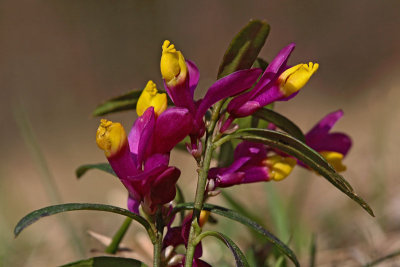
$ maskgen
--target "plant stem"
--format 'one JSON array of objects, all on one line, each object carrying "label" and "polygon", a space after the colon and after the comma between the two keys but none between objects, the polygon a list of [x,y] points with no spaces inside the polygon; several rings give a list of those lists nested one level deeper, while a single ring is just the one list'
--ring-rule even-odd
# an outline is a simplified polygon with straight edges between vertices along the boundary
[{"label": "plant stem", "polygon": [[163,236],[163,232],[164,226],[162,218],[162,208],[158,207],[155,218],[155,241],[153,244],[154,248],[153,251],[153,267],[161,267],[161,255]]},{"label": "plant stem", "polygon": [[127,217],[119,229],[114,236],[111,243],[109,245],[105,250],[105,252],[110,254],[114,254],[117,252],[119,245],[123,238],[129,228],[130,224],[131,224],[132,220],[131,218]]},{"label": "plant stem", "polygon": [[156,237],[156,241],[154,244],[153,263],[153,267],[161,267],[161,258],[162,240],[162,234],[158,233],[157,233]]},{"label": "plant stem", "polygon": [[190,267],[192,266],[195,249],[196,245],[196,237],[201,233],[201,229],[198,223],[198,219],[203,206],[204,196],[208,173],[210,166],[213,150],[214,152],[213,139],[214,135],[213,135],[216,124],[219,118],[219,112],[224,102],[220,101],[214,107],[211,118],[207,133],[206,139],[206,143],[203,160],[199,164],[198,177],[198,181],[197,185],[192,219],[188,242],[186,254],[185,267]]}]

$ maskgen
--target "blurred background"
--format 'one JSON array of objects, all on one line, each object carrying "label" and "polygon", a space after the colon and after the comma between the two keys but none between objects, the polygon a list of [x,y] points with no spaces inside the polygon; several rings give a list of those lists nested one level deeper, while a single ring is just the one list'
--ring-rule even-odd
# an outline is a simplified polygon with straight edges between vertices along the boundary
[{"label": "blurred background", "polygon": [[[376,217],[372,218],[352,201],[321,177],[299,168],[287,179],[279,183],[255,184],[233,188],[226,191],[263,221],[264,225],[296,251],[302,263],[307,263],[311,238],[314,233],[317,241],[317,266],[357,266],[400,249],[400,195],[398,150],[400,146],[400,69],[399,0],[378,1],[368,0],[305,1],[285,0],[263,1],[98,1],[54,1],[2,0],[0,4],[0,110],[1,114],[0,211],[0,263],[4,266],[55,266],[95,255],[90,249],[102,247],[88,234],[88,230],[111,236],[123,221],[121,216],[99,212],[75,212],[44,219],[25,230],[16,240],[13,236],[13,229],[19,219],[33,210],[56,203],[81,202],[103,203],[125,207],[126,192],[119,180],[98,171],[92,171],[78,181],[73,171],[81,164],[105,162],[104,154],[96,147],[95,133],[100,119],[90,116],[98,103],[132,89],[142,89],[150,78],[162,88],[159,62],[163,40],[170,39],[187,58],[196,62],[202,74],[197,97],[203,96],[206,88],[215,80],[218,66],[232,37],[252,18],[266,20],[271,26],[271,32],[260,55],[269,62],[284,45],[294,41],[298,46],[290,58],[290,64],[312,61],[320,63],[320,69],[298,96],[289,102],[276,104],[276,110],[293,120],[305,131],[327,113],[342,108],[346,114],[334,129],[352,135],[354,145],[345,162],[349,169],[343,174],[357,191],[374,209]],[[185,152],[173,151],[172,163],[183,170],[179,181],[187,199],[192,201],[196,183],[194,161]],[[233,265],[233,257],[216,241],[211,239],[206,244],[205,258],[214,266]],[[133,226],[124,242],[148,260],[152,257],[150,243],[139,227]],[[227,222],[221,218],[219,228],[232,236],[244,250],[251,246],[252,235],[239,225]],[[134,111],[107,116],[110,120],[121,121],[128,129],[136,117]],[[222,197],[216,197],[212,202],[226,205]],[[391,260],[392,267],[400,263]]]}]

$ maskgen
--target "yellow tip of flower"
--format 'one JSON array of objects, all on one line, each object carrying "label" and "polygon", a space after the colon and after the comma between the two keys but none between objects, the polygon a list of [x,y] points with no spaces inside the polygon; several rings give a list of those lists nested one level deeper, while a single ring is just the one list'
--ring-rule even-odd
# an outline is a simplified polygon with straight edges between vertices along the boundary
[{"label": "yellow tip of flower", "polygon": [[137,104],[136,109],[138,116],[141,116],[150,106],[154,107],[155,114],[158,116],[159,115],[164,111],[166,110],[167,106],[167,95],[164,93],[158,93],[158,91],[154,82],[150,80],[147,84],[138,100]]},{"label": "yellow tip of flower", "polygon": [[288,176],[292,171],[294,167],[296,164],[296,160],[290,157],[283,157],[279,155],[275,155],[268,157],[265,161],[265,163],[269,169],[270,178],[273,180],[278,181],[282,180]]},{"label": "yellow tip of flower", "polygon": [[203,227],[203,226],[208,220],[210,213],[209,211],[203,210],[202,210],[200,214],[199,222],[199,226],[202,227]]},{"label": "yellow tip of flower", "polygon": [[344,165],[342,161],[343,161],[344,155],[340,153],[331,151],[322,151],[320,153],[337,172],[341,172],[346,170],[347,169],[345,165]]},{"label": "yellow tip of flower", "polygon": [[114,123],[105,119],[101,119],[101,121],[96,134],[96,142],[99,148],[103,150],[105,154],[108,158],[113,156],[119,153],[126,144],[127,146],[127,137],[123,127],[120,123]]},{"label": "yellow tip of flower", "polygon": [[288,69],[281,74],[278,80],[280,84],[280,89],[285,96],[287,97],[298,91],[308,82],[310,78],[319,68],[319,64],[315,63],[309,62],[309,64],[299,64],[293,67]]},{"label": "yellow tip of flower", "polygon": [[162,53],[160,65],[161,73],[163,77],[167,83],[174,83],[171,85],[174,85],[180,81],[185,79],[187,74],[187,68],[184,57],[181,52],[176,50],[175,46],[167,40],[165,40],[162,46]]}]

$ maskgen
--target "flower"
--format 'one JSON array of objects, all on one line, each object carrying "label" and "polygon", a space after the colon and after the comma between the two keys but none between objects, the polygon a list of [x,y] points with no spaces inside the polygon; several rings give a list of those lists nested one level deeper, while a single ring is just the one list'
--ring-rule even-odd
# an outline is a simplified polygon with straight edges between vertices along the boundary
[{"label": "flower", "polygon": [[121,124],[102,119],[99,127],[97,131],[96,140],[98,145],[104,152],[111,166],[123,184],[129,190],[128,207],[132,212],[138,213],[138,208],[140,204],[149,213],[153,213],[158,205],[162,205],[171,201],[175,196],[175,184],[180,175],[180,170],[175,167],[169,166],[169,154],[173,147],[187,135],[191,132],[192,117],[188,110],[176,107],[170,108],[161,113],[157,118],[154,107],[150,106],[135,122],[128,136]]},{"label": "flower", "polygon": [[154,111],[157,116],[158,116],[167,109],[167,97],[165,93],[158,93],[158,91],[154,82],[150,80],[147,84],[145,88],[139,98],[137,103],[136,110],[138,116],[142,116],[145,111],[150,106],[154,107]]},{"label": "flower", "polygon": [[[343,110],[337,110],[327,115],[318,122],[305,136],[306,144],[318,152],[334,167],[336,171],[340,172],[346,170],[346,166],[342,162],[343,159],[347,154],[351,147],[352,143],[351,138],[347,135],[343,133],[337,132],[330,133],[330,131],[338,120],[344,115]],[[302,163],[299,165],[304,166]]]},{"label": "flower", "polygon": [[[163,241],[163,248],[164,254],[169,254],[165,256],[168,260],[167,266],[179,267],[183,267],[185,263],[184,255],[175,253],[174,249],[180,245],[187,247],[189,236],[190,229],[192,218],[192,213],[189,213],[184,219],[181,226],[173,227],[169,227],[167,232]],[[196,247],[194,254],[193,262],[192,266],[197,267],[212,267],[208,263],[200,259],[202,255],[202,246],[201,241]],[[199,225],[201,228],[205,224],[208,219],[210,211],[201,210],[199,221]]]},{"label": "flower", "polygon": [[282,180],[289,175],[296,164],[296,160],[291,157],[282,156],[277,154],[270,150],[263,144],[244,141],[237,146],[234,152],[234,162],[229,167],[221,168],[211,168],[209,171],[208,178],[213,186],[208,190],[213,190],[217,187],[228,187],[233,185],[258,182],[263,181],[269,181],[273,180],[278,181]]},{"label": "flower", "polygon": [[175,46],[167,40],[162,44],[162,53],[160,65],[161,73],[163,77],[166,90],[173,102],[178,107],[183,107],[189,110],[193,117],[193,129],[191,134],[195,140],[203,135],[205,130],[204,125],[203,118],[208,109],[214,104],[221,100],[238,94],[248,89],[254,84],[261,73],[261,69],[250,69],[237,71],[227,76],[216,81],[208,90],[204,98],[194,102],[194,92],[197,86],[200,76],[199,71],[195,64],[189,60],[185,60],[181,52],[176,50]]},{"label": "flower", "polygon": [[221,129],[221,132],[224,132],[235,118],[249,116],[259,109],[275,101],[286,101],[294,97],[303,86],[307,83],[310,78],[317,70],[319,66],[317,63],[301,64],[291,67],[287,65],[287,61],[295,46],[294,42],[281,50],[268,66],[259,80],[252,90],[238,96],[231,100],[227,108],[227,110],[230,116]]}]

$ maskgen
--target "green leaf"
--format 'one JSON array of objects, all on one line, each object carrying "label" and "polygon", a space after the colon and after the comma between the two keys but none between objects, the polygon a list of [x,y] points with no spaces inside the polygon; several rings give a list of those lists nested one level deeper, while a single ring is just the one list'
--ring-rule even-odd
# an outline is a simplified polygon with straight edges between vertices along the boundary
[{"label": "green leaf", "polygon": [[285,133],[270,130],[256,129],[250,128],[248,129],[241,129],[230,135],[224,137],[213,144],[216,146],[222,145],[225,141],[229,141],[233,139],[240,139],[255,142],[260,142],[277,149],[290,155],[295,157],[314,170],[325,178],[336,187],[356,202],[373,217],[374,213],[367,203],[360,197],[356,194],[350,184],[339,174],[333,168],[320,154],[302,142]]},{"label": "green leaf", "polygon": [[220,151],[218,157],[218,165],[219,167],[228,166],[233,162],[233,158],[234,150],[232,142],[226,142],[220,147]]},{"label": "green leaf", "polygon": [[84,260],[77,261],[75,262],[60,266],[61,267],[107,267],[111,266],[126,267],[144,267],[148,266],[139,261],[134,259],[117,257],[113,257],[99,256],[101,257],[96,257]]},{"label": "green leaf", "polygon": [[236,200],[228,193],[225,190],[221,190],[221,195],[228,204],[235,210],[246,217],[260,224],[261,224],[262,220],[256,215],[251,212],[240,203]]},{"label": "green leaf", "polygon": [[224,56],[218,72],[218,79],[230,74],[238,70],[244,69],[248,69],[252,66],[265,42],[270,30],[270,26],[265,22],[258,20],[251,20],[234,38],[231,42]]},{"label": "green leaf", "polygon": [[[185,201],[184,195],[180,187],[176,184],[176,195],[174,201],[174,202],[178,204],[180,203],[184,203]],[[185,213],[183,209],[180,213],[180,222],[182,223],[184,221]]]},{"label": "green leaf", "polygon": [[269,122],[274,124],[279,128],[291,135],[299,140],[303,142],[305,142],[305,137],[303,133],[297,125],[282,115],[270,109],[262,108],[255,112],[253,115],[254,116],[258,118]]},{"label": "green leaf", "polygon": [[95,210],[109,212],[118,214],[123,215],[132,219],[144,226],[148,233],[152,241],[155,240],[154,233],[151,228],[150,224],[142,217],[125,209],[109,205],[100,204],[84,203],[67,203],[69,204],[64,204],[49,206],[32,212],[27,215],[20,220],[17,224],[14,230],[15,237],[17,237],[23,229],[32,224],[42,218],[52,215],[64,212],[82,210]]},{"label": "green leaf", "polygon": [[[289,257],[296,266],[300,266],[296,256],[293,251],[289,248],[281,241],[271,233],[255,222],[248,218],[232,210],[222,207],[216,205],[208,204],[204,204],[203,209],[211,212],[228,218],[236,221],[242,224],[251,228],[257,232],[262,235],[270,242],[279,250],[288,257]],[[183,203],[177,205],[174,209],[174,213],[178,212],[183,209],[188,210],[193,209],[194,207],[193,203]]]},{"label": "green leaf", "polygon": [[203,239],[204,237],[208,236],[212,236],[217,238],[223,242],[232,252],[235,258],[236,266],[239,267],[250,267],[247,261],[245,256],[238,246],[228,237],[225,235],[219,232],[213,231],[206,231],[199,235],[197,240],[199,241]]},{"label": "green leaf", "polygon": [[96,164],[86,164],[79,167],[75,171],[77,178],[81,178],[87,171],[94,169],[97,169],[106,172],[115,176],[117,176],[113,170],[109,163],[100,163]]},{"label": "green leaf", "polygon": [[96,107],[92,114],[94,116],[100,116],[120,111],[129,110],[135,109],[136,107],[137,102],[142,92],[141,90],[134,90],[120,96],[112,98],[101,104]]},{"label": "green leaf", "polygon": [[268,62],[263,59],[258,57],[255,61],[253,65],[254,68],[261,68],[264,72],[266,68],[267,68],[268,64]]}]

